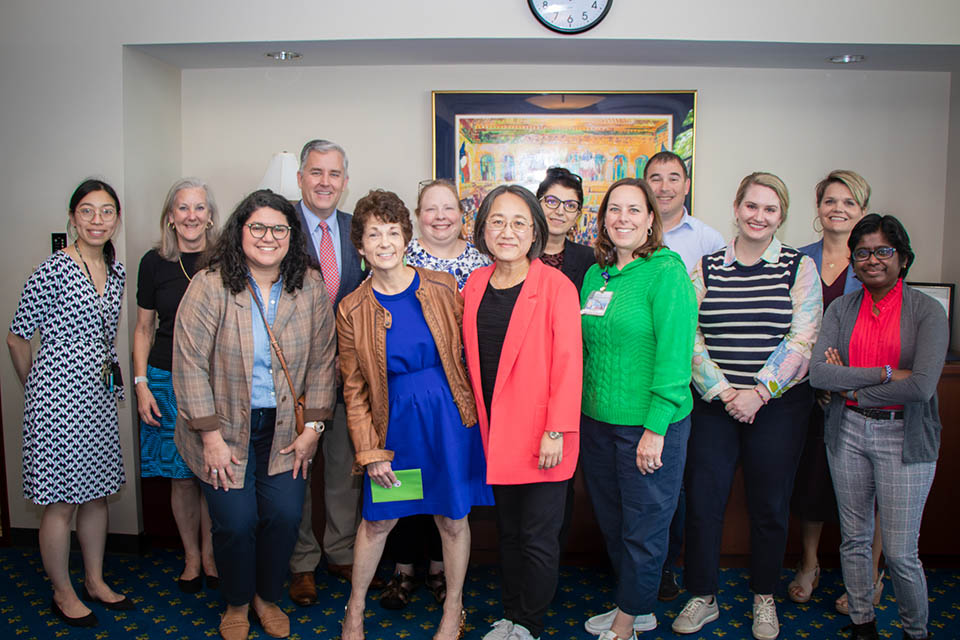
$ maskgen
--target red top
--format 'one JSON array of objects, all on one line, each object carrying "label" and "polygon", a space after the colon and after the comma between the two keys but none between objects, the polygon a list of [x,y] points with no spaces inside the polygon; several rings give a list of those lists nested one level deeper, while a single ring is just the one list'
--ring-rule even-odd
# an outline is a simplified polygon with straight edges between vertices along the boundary
[{"label": "red top", "polygon": [[[855,325],[851,335],[849,349],[849,366],[854,367],[882,367],[889,364],[892,368],[899,368],[900,350],[900,328],[903,286],[901,278],[890,292],[876,304],[865,286],[863,299]],[[885,410],[902,410],[904,405],[889,405],[881,408]],[[857,403],[848,400],[847,405],[856,407]],[[879,311],[875,315],[874,306]]]}]

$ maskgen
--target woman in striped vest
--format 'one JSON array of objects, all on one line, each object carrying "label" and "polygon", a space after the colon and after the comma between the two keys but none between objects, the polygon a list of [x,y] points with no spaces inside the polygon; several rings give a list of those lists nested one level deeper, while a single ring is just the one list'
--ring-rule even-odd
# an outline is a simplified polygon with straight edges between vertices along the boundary
[{"label": "woman in striped vest", "polygon": [[787,538],[789,507],[795,472],[803,444],[814,395],[805,377],[820,325],[822,306],[818,272],[812,259],[776,240],[775,233],[786,218],[789,202],[787,188],[779,178],[769,173],[753,173],[741,181],[733,205],[738,234],[727,248],[703,257],[692,275],[699,305],[699,322],[693,355],[693,383],[700,398],[694,402],[686,478],[687,508],[686,586],[692,597],[672,625],[676,633],[694,633],[720,616],[716,598],[723,517],[737,462],[742,462],[750,524],[751,558],[751,589],[754,593],[752,632],[758,640],[776,639],[780,629],[773,597],[778,581]]}]

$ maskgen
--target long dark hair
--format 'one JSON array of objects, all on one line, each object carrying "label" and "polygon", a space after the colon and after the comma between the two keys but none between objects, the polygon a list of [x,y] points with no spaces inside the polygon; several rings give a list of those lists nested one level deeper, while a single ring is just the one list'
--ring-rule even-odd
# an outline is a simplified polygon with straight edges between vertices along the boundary
[{"label": "long dark hair", "polygon": [[284,282],[284,289],[289,293],[302,287],[305,274],[309,264],[309,259],[306,249],[305,236],[294,208],[286,199],[267,189],[252,192],[240,202],[227,221],[211,255],[208,267],[211,271],[219,268],[224,287],[236,295],[247,287],[248,266],[242,247],[243,227],[255,210],[262,208],[270,208],[282,213],[291,229],[289,235],[289,249],[280,266],[280,272]]},{"label": "long dark hair", "polygon": [[[69,206],[68,210],[71,215],[75,215],[76,209],[82,201],[88,194],[99,191],[104,191],[112,198],[116,207],[118,222],[121,214],[121,208],[119,199],[113,187],[100,179],[90,178],[81,183],[74,191],[69,201]],[[108,269],[113,273],[113,265],[115,261],[116,253],[112,241],[108,239],[104,245],[103,250],[104,259]]]}]

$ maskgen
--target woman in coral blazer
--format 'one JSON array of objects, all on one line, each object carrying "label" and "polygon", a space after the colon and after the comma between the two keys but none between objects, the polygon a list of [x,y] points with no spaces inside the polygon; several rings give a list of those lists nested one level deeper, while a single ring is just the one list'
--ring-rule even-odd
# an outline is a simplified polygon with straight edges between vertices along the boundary
[{"label": "woman in coral blazer", "polygon": [[577,289],[561,271],[547,267],[539,259],[548,234],[546,219],[534,195],[522,187],[511,185],[495,188],[480,205],[474,235],[477,249],[495,260],[494,265],[475,270],[464,287],[464,344],[487,462],[487,483],[493,485],[497,514],[503,582],[504,617],[493,625],[484,640],[511,638],[526,640],[538,637],[543,629],[543,618],[556,589],[559,558],[559,534],[566,495],[566,483],[575,471],[579,447],[579,419],[582,377],[582,346]]}]

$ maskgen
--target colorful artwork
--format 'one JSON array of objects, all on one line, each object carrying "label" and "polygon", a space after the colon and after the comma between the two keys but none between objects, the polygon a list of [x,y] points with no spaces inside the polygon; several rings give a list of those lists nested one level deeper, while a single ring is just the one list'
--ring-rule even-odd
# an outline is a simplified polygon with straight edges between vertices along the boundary
[{"label": "colorful artwork", "polygon": [[[472,233],[474,217],[485,194],[502,183],[519,183],[534,192],[550,166],[563,166],[583,178],[585,199],[583,213],[572,233],[574,241],[591,244],[596,237],[596,220],[600,202],[609,185],[624,177],[643,178],[643,171],[650,157],[662,150],[674,150],[685,160],[692,177],[693,159],[695,92],[594,94],[576,97],[582,102],[592,102],[587,107],[573,108],[577,101],[567,99],[570,94],[434,93],[435,139],[435,176],[453,179],[458,187],[465,210],[465,233]],[[551,101],[566,106],[560,109],[550,106]],[[539,102],[533,103],[526,96],[538,97]]]}]

